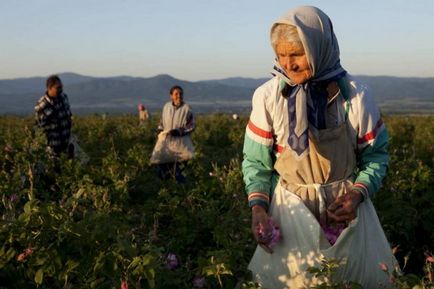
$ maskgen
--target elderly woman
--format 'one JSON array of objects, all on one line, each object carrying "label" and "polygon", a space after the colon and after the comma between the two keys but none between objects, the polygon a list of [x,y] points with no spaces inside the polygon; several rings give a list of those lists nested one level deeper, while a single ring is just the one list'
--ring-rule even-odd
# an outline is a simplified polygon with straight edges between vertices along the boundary
[{"label": "elderly woman", "polygon": [[[388,166],[388,136],[378,109],[366,87],[344,70],[340,64],[339,47],[330,20],[327,15],[317,8],[305,6],[290,10],[271,27],[271,42],[277,58],[273,68],[273,78],[258,88],[254,93],[252,110],[245,137],[243,171],[248,199],[252,212],[252,231],[259,245],[249,265],[255,279],[266,288],[303,288],[323,282],[305,271],[310,266],[319,266],[324,258],[337,260],[339,264],[334,281],[351,281],[359,283],[366,288],[386,288],[390,286],[387,274],[380,269],[379,264],[383,263],[392,268],[396,263],[370,199],[380,187]],[[276,240],[276,227],[280,228],[281,241]]]}]

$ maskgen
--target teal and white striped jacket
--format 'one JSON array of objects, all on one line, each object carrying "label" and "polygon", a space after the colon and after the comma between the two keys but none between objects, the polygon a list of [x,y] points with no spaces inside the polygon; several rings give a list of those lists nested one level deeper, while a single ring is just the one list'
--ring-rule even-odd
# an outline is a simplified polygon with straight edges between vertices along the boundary
[{"label": "teal and white striped jacket", "polygon": [[[288,125],[287,100],[281,95],[282,85],[276,76],[256,89],[252,102],[252,110],[246,130],[243,152],[244,156],[242,168],[250,207],[258,203],[268,209],[272,194],[278,181],[278,174],[273,170],[274,164],[280,153],[286,145],[286,141],[288,137]],[[357,165],[356,176],[353,187],[361,192],[365,198],[372,197],[379,188],[387,171],[389,158],[388,151],[388,135],[378,108],[375,103],[367,88],[351,76],[347,75],[345,79],[347,91],[338,95],[330,105],[335,107],[337,113],[334,117],[337,125],[344,121],[346,112],[348,113],[348,120],[351,126],[357,157]],[[348,96],[348,101],[345,100],[344,94]]]}]

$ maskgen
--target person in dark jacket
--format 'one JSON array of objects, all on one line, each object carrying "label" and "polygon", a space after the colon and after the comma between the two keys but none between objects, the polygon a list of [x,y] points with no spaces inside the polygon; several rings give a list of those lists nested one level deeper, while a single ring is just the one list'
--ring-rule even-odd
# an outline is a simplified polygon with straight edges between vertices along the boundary
[{"label": "person in dark jacket", "polygon": [[35,116],[37,125],[43,129],[46,136],[48,149],[52,153],[56,156],[58,156],[62,153],[67,153],[70,158],[72,158],[74,153],[73,147],[70,143],[72,121],[71,118],[72,116],[67,95],[63,93],[63,83],[57,75],[50,75],[46,81],[46,91],[36,104],[35,109]]}]

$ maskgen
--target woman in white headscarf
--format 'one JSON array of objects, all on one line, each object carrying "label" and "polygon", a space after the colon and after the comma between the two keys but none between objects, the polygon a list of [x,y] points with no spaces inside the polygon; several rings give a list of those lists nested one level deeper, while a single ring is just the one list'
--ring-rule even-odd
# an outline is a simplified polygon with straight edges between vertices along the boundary
[{"label": "woman in white headscarf", "polygon": [[[243,173],[249,204],[252,210],[252,231],[259,245],[249,265],[255,279],[266,288],[304,288],[324,281],[315,278],[305,270],[312,265],[318,267],[324,258],[337,260],[340,264],[335,274],[335,281],[352,281],[361,284],[366,288],[390,287],[387,274],[380,269],[379,264],[383,263],[394,269],[396,263],[370,199],[380,187],[388,166],[388,136],[379,111],[367,88],[343,69],[340,63],[339,47],[331,22],[327,15],[316,7],[303,6],[291,10],[271,26],[271,43],[277,57],[272,72],[274,77],[256,90],[253,97],[251,117],[246,130],[244,149]],[[280,227],[281,240],[275,244],[273,226],[269,218]]]}]

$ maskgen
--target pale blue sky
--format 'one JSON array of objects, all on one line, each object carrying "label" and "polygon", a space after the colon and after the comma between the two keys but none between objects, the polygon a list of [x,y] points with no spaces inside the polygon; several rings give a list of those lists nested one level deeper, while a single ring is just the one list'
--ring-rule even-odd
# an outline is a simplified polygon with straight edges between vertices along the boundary
[{"label": "pale blue sky", "polygon": [[165,73],[181,79],[191,80],[215,79],[235,76],[252,77],[268,77],[273,58],[273,53],[269,43],[269,30],[271,23],[291,7],[302,5],[314,5],[326,12],[332,20],[340,46],[342,64],[351,74],[434,77],[434,0],[390,0],[386,1],[376,0],[353,1],[347,0],[302,1],[248,0],[181,0],[177,1],[159,0],[65,0],[61,1],[47,0],[0,0],[0,79],[47,75],[52,73],[71,72],[95,76],[129,75],[147,77]]}]

